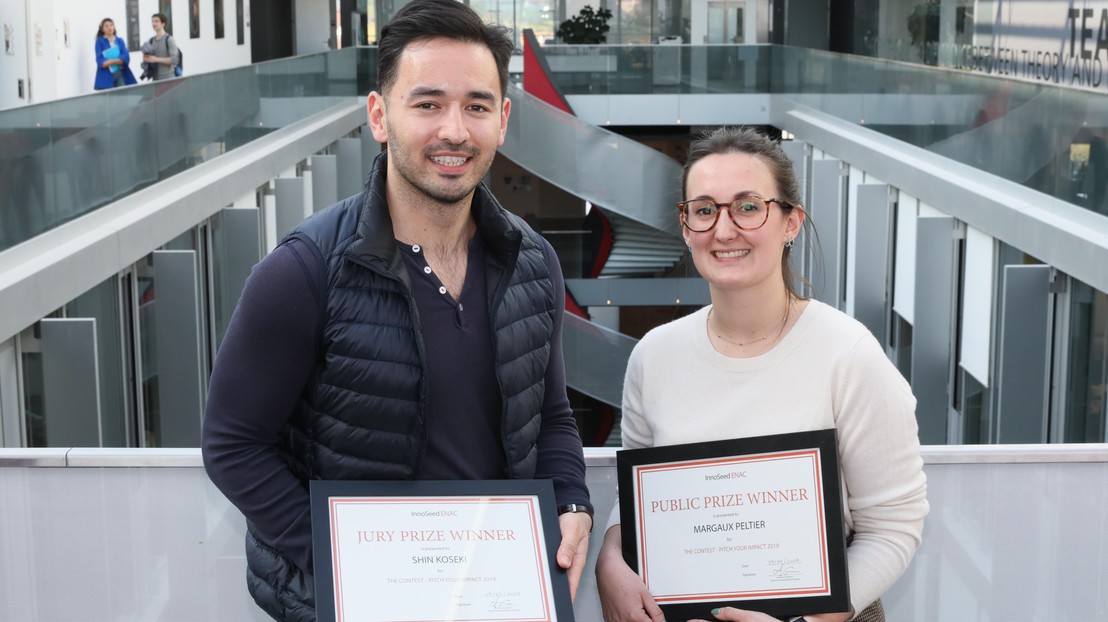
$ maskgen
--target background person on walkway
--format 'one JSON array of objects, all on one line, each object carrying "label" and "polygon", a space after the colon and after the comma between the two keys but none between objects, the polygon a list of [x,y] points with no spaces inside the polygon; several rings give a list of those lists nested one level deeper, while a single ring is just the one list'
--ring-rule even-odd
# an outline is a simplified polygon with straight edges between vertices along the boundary
[{"label": "background person on walkway", "polygon": [[163,13],[157,13],[152,16],[151,21],[155,34],[149,42],[152,52],[144,54],[144,63],[154,66],[153,80],[162,80],[175,77],[175,71],[178,55],[177,45],[172,35],[165,31],[167,19]]},{"label": "background person on walkway", "polygon": [[138,83],[129,66],[130,58],[129,51],[123,38],[117,36],[114,21],[109,18],[104,18],[100,23],[95,43],[95,52],[97,67],[94,85],[94,90],[99,90]]}]

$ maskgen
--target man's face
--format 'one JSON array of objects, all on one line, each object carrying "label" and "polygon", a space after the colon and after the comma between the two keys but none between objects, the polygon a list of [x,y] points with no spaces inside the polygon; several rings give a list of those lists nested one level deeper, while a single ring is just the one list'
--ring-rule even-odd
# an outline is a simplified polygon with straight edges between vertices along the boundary
[{"label": "man's face", "polygon": [[152,17],[152,26],[155,32],[160,32],[164,27],[164,25],[160,19],[156,17]]},{"label": "man's face", "polygon": [[432,200],[441,204],[468,202],[476,186],[489,170],[497,147],[503,144],[511,102],[502,97],[495,59],[484,45],[445,39],[433,39],[409,44],[399,57],[395,79],[386,96],[372,92],[368,101],[370,125],[377,141],[388,142],[389,161],[388,180],[390,197]]}]

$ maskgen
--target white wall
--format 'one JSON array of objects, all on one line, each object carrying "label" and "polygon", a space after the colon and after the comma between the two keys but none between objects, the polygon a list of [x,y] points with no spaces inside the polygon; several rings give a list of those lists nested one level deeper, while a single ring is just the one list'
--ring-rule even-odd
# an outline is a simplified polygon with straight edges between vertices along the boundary
[{"label": "white wall", "polygon": [[[63,98],[92,92],[96,73],[95,50],[96,33],[101,19],[108,17],[115,23],[118,35],[127,40],[124,0],[99,0],[95,3],[84,0],[56,0],[44,2],[37,0],[28,0],[29,4],[42,5],[43,11],[52,11],[51,21],[55,51],[53,98]],[[33,67],[32,80],[37,84],[43,84],[47,78],[39,79],[37,67]],[[36,102],[45,101],[43,92],[36,92],[34,98]],[[138,66],[136,57],[132,56],[132,69]],[[64,33],[67,27],[69,32],[68,44]]]},{"label": "white wall", "polygon": [[27,68],[28,56],[27,18],[24,0],[0,0],[0,37],[4,36],[5,26],[11,33],[11,43],[10,54],[4,43],[0,41],[0,109],[27,104],[27,92],[21,100],[18,94],[19,79],[24,80],[25,85],[28,74]]},{"label": "white wall", "polygon": [[[0,109],[93,93],[95,74],[95,36],[100,20],[107,16],[113,19],[120,36],[127,39],[127,23],[124,0],[0,0],[0,23],[12,26],[14,43],[13,56],[0,47]],[[215,39],[214,0],[200,0],[200,38],[191,39],[189,29],[189,1],[177,0],[173,5],[174,35],[185,55],[185,68],[188,75],[247,65],[251,62],[249,18],[249,0],[244,0],[244,43],[237,45],[236,16],[236,0],[223,0],[224,38]],[[140,43],[154,35],[149,16],[158,11],[158,0],[139,0]],[[137,78],[141,73],[141,52],[132,49],[130,66]],[[30,93],[19,100],[17,88],[19,78],[30,79]],[[69,36],[67,45],[65,33],[67,23]]]},{"label": "white wall", "polygon": [[294,51],[296,55],[302,55],[323,52],[329,49],[329,40],[331,36],[331,22],[334,11],[334,3],[327,0],[295,0],[294,12],[296,45]]}]

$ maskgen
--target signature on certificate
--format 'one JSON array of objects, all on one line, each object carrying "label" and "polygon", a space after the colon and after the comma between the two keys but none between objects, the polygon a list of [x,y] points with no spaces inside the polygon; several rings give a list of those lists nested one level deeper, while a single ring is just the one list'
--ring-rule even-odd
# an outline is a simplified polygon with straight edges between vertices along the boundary
[{"label": "signature on certificate", "polygon": [[798,578],[800,574],[800,570],[794,566],[777,566],[772,569],[771,572],[772,577],[779,580],[794,580]]},{"label": "signature on certificate", "polygon": [[799,560],[798,559],[779,559],[769,560],[768,564],[771,569],[771,576],[777,580],[794,580],[798,578],[800,574],[800,570],[795,563]]}]

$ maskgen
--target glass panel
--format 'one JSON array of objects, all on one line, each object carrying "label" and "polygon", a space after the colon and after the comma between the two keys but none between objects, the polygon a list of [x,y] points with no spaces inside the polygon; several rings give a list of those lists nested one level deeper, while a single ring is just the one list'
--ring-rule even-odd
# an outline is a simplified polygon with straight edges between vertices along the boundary
[{"label": "glass panel", "polygon": [[37,234],[55,220],[54,212],[53,158],[54,144],[51,136],[50,107],[43,105],[15,109],[0,112],[0,206],[0,250],[8,248]]},{"label": "glass panel", "polygon": [[111,277],[66,305],[67,317],[96,318],[96,337],[98,366],[102,445],[106,447],[126,447],[127,412],[123,376],[125,372],[122,354],[122,343],[120,313],[120,300],[117,277]]},{"label": "glass panel", "polygon": [[54,160],[46,172],[54,181],[54,211],[51,219],[57,223],[68,221],[111,199],[114,194],[112,186],[112,139],[109,124],[112,115],[109,108],[110,98],[88,96],[57,101],[46,104],[51,110],[50,140],[54,145]]},{"label": "glass panel", "polygon": [[[994,300],[999,302],[994,304],[998,314],[1004,281],[1002,276],[1005,266],[1015,265],[1038,264],[1042,263],[1033,257],[1012,246],[997,240],[997,258],[996,267],[998,276],[994,282]],[[997,400],[996,392],[1001,384],[1000,379],[996,377],[997,371],[992,371],[994,377],[990,379],[992,386],[986,389],[990,394],[983,399],[983,411],[980,416],[983,420],[980,425],[980,429],[987,432],[987,437],[981,438],[980,443],[994,443],[998,440],[993,438],[996,428],[996,421],[998,416],[995,405]],[[993,321],[993,344],[999,344],[1001,340],[1001,321]],[[999,348],[994,345],[991,352],[993,370],[999,370]]]},{"label": "glass panel", "polygon": [[689,37],[691,30],[689,19],[691,17],[690,0],[657,0],[652,2],[654,11],[653,27],[656,31],[653,41],[657,41],[663,38],[679,37],[684,41]]},{"label": "glass panel", "polygon": [[135,276],[139,325],[138,357],[140,362],[141,376],[139,381],[143,414],[143,424],[140,430],[140,447],[160,447],[160,416],[156,332],[156,297],[152,259],[152,254],[135,264]]},{"label": "glass panel", "polygon": [[707,14],[707,39],[704,43],[713,44],[743,44],[742,8],[736,3],[728,2],[709,2]]},{"label": "glass panel", "polygon": [[707,37],[704,43],[715,44],[732,43],[728,40],[727,33],[727,21],[724,14],[725,10],[723,3],[709,3],[708,8],[706,25],[707,27]]},{"label": "glass panel", "polygon": [[620,406],[622,399],[622,386],[628,359],[631,351],[638,340],[608,329],[572,314],[567,313],[564,317],[563,332],[563,342],[567,384],[582,393],[614,406]]},{"label": "glass panel", "polygon": [[966,444],[983,444],[989,442],[989,419],[987,415],[988,390],[976,378],[959,367],[958,372],[961,378],[961,389],[963,393],[960,407],[964,422],[962,442]]},{"label": "glass panel", "polygon": [[225,153],[280,127],[314,115],[348,96],[367,93],[375,82],[376,48],[351,48],[159,82],[114,89],[100,93],[0,111],[0,206],[0,251],[122,197]]},{"label": "glass panel", "polygon": [[638,0],[617,0],[617,6],[613,11],[613,20],[609,23],[612,29],[609,34],[607,42],[615,44],[649,44],[657,40],[652,35],[652,3]]},{"label": "glass panel", "polygon": [[[208,306],[208,298],[211,285],[208,276],[208,259],[206,237],[207,224],[202,224],[189,230],[170,241],[164,246],[162,250],[179,250],[192,251],[196,253],[195,274],[199,297],[198,310],[206,310]],[[201,343],[206,345],[211,340],[203,337],[209,334],[209,314],[205,312],[199,312]],[[210,374],[210,353],[207,347],[202,347],[200,360],[202,377],[207,378]],[[206,399],[206,381],[202,386],[202,391],[205,395],[203,399]]]},{"label": "glass panel", "polygon": [[213,351],[217,351],[226,331],[250,269],[260,259],[258,228],[259,210],[246,208],[224,210],[214,215],[211,221],[211,316],[211,340]]},{"label": "glass panel", "polygon": [[48,440],[46,435],[44,397],[45,393],[40,342],[34,329],[30,327],[20,335],[21,361],[25,425],[28,447],[48,447]]},{"label": "glass panel", "polygon": [[1098,291],[1080,281],[1072,280],[1073,288],[1070,314],[1069,359],[1067,368],[1068,378],[1065,405],[1065,419],[1064,442],[1108,442],[1106,434],[1106,394],[1108,390],[1108,294]]},{"label": "glass panel", "polygon": [[906,380],[911,381],[912,364],[913,327],[900,316],[894,312],[892,315],[894,323],[894,327],[891,333],[892,342],[891,347],[894,353],[893,360],[897,368]]},{"label": "glass panel", "polygon": [[[526,170],[561,188],[571,188],[577,196],[616,213],[677,236],[677,223],[672,214],[680,190],[674,181],[680,178],[679,164],[661,152],[643,147],[640,143],[572,118],[512,86],[508,91],[513,103],[511,119],[501,153]],[[607,173],[603,176],[595,175],[599,169]]]},{"label": "glass panel", "polygon": [[124,397],[129,415],[125,422],[126,430],[125,446],[134,447],[140,446],[140,432],[142,428],[139,424],[143,419],[142,411],[143,407],[138,388],[141,384],[138,371],[142,366],[136,346],[139,328],[136,321],[137,307],[136,283],[134,269],[130,268],[118,275],[122,332],[121,341],[123,364]]}]

